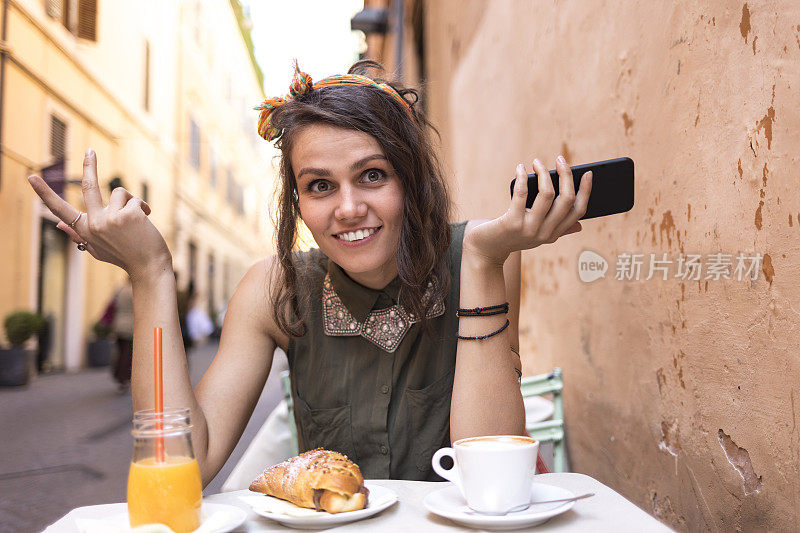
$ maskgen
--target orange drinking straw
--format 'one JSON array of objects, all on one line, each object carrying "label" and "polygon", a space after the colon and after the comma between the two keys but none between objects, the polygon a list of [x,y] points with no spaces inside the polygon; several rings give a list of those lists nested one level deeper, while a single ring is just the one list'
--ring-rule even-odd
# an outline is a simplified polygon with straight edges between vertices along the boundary
[{"label": "orange drinking straw", "polygon": [[163,413],[163,384],[162,361],[162,327],[155,327],[154,334],[154,346],[155,394],[155,401],[156,429],[159,433],[156,438],[156,459],[159,464],[165,462],[163,435],[160,433],[163,429],[162,421]]}]

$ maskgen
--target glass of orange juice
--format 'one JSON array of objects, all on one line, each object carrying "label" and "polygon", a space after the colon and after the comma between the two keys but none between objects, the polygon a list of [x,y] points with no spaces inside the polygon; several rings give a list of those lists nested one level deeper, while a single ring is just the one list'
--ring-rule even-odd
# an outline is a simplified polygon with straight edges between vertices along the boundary
[{"label": "glass of orange juice", "polygon": [[134,451],[128,478],[127,499],[130,526],[134,527],[146,524],[163,524],[168,526],[176,533],[187,533],[199,528],[202,496],[202,483],[198,464],[194,456],[191,441],[191,427],[188,409],[167,408],[161,413],[156,413],[152,410],[134,412]]}]

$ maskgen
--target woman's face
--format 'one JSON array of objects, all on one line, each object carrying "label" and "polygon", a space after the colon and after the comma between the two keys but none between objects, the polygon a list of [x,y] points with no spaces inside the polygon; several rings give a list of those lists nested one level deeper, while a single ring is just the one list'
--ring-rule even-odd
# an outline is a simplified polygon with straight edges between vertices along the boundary
[{"label": "woman's face", "polygon": [[291,165],[297,181],[300,214],[322,252],[346,271],[352,279],[370,288],[383,288],[397,275],[396,260],[403,211],[403,193],[399,179],[375,138],[366,133],[320,124],[303,127],[295,138],[291,155]]}]

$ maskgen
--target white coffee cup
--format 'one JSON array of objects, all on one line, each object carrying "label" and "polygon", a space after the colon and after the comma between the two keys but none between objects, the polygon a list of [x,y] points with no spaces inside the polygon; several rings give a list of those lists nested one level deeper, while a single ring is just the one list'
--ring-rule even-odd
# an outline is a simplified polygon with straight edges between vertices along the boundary
[{"label": "white coffee cup", "polygon": [[[440,449],[432,456],[432,465],[435,472],[458,486],[469,507],[476,512],[487,514],[504,514],[525,509],[530,505],[533,477],[535,473],[539,442],[531,437],[509,435],[464,438],[454,442],[453,446]],[[441,459],[445,456],[451,457],[455,463],[451,469],[444,469],[441,465]]]}]

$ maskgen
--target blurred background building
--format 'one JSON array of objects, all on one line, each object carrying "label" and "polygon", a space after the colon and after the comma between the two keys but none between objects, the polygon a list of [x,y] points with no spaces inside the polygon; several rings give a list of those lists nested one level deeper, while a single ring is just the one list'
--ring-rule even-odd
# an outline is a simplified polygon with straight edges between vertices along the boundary
[{"label": "blurred background building", "polygon": [[192,284],[208,314],[213,317],[224,308],[242,274],[253,262],[267,254],[273,244],[267,209],[274,176],[269,163],[272,148],[257,137],[253,107],[263,100],[263,74],[254,60],[249,18],[237,0],[108,2],[81,0],[4,0],[3,4],[1,81],[0,242],[0,318],[15,309],[37,310],[49,320],[50,333],[44,368],[73,370],[83,366],[92,324],[97,321],[125,275],[120,269],[97,261],[77,250],[27,184],[26,176],[40,173],[69,203],[83,210],[80,182],[84,152],[89,146],[97,152],[101,187],[106,200],[112,188],[121,185],[147,201],[152,208],[151,218],[171,247],[180,290]]}]

